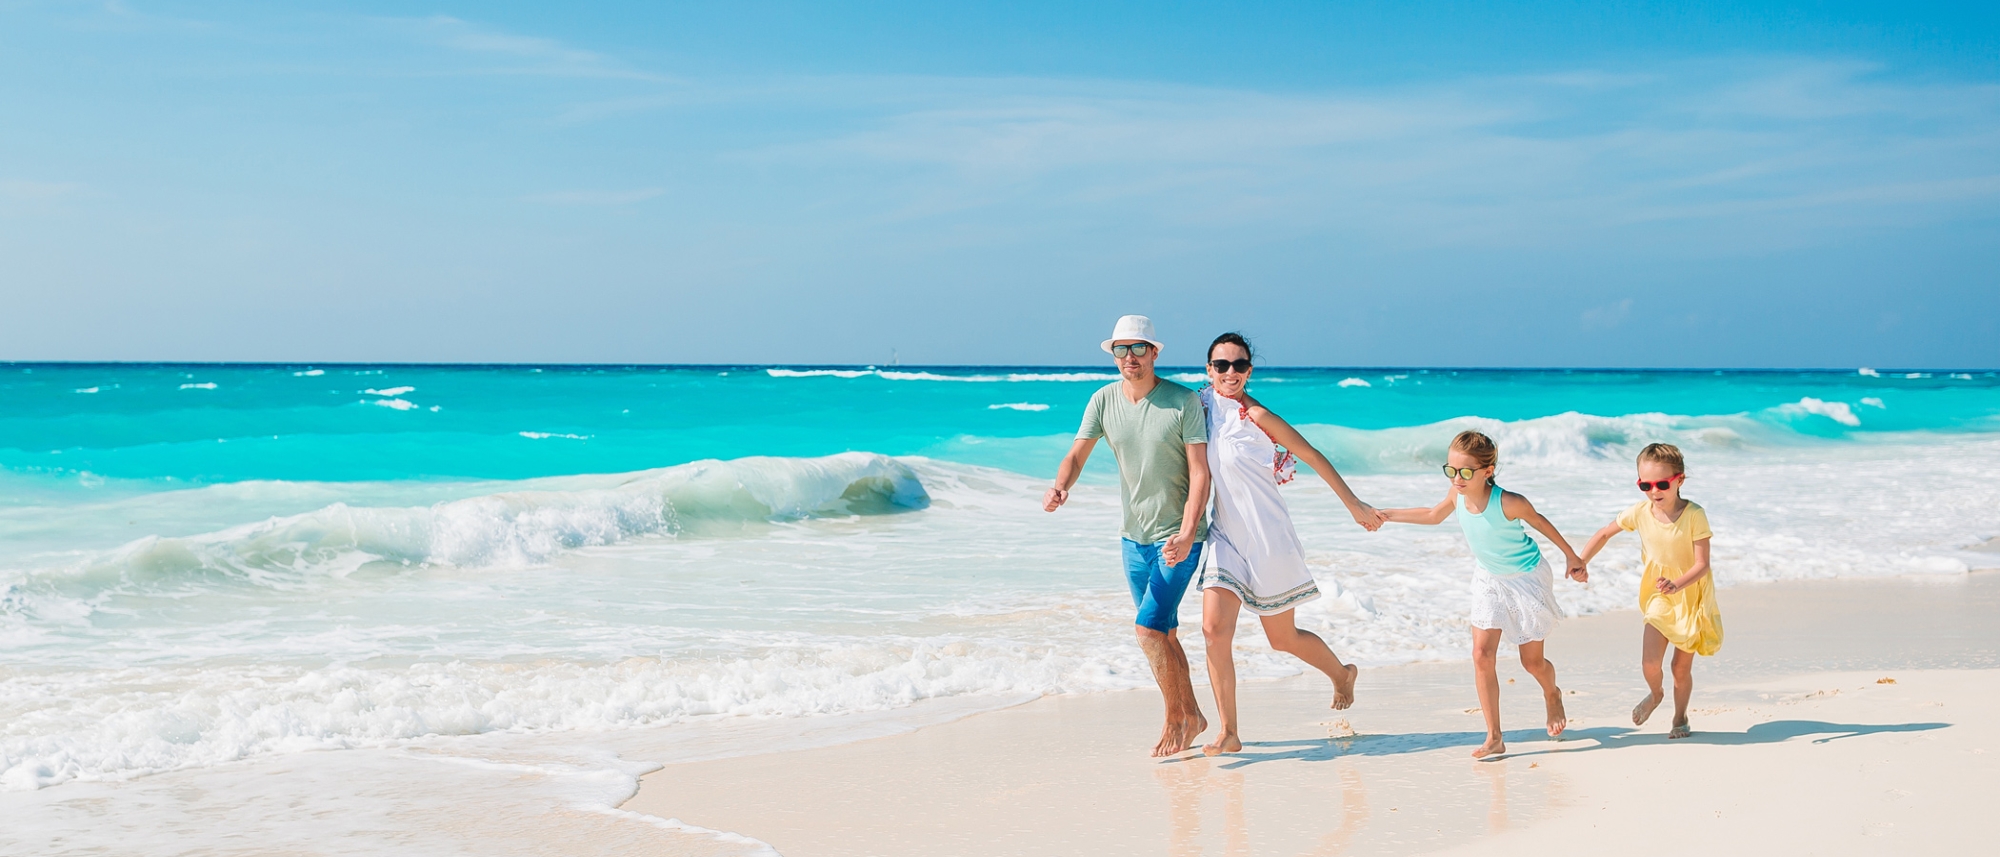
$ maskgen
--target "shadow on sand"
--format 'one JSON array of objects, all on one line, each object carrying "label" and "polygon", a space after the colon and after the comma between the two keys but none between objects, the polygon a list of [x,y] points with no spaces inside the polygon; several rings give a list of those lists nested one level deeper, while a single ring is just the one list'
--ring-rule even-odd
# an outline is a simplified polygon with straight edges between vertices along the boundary
[{"label": "shadow on sand", "polygon": [[[1219,755],[1221,769],[1235,769],[1259,763],[1288,760],[1306,762],[1328,761],[1343,756],[1388,756],[1455,748],[1473,748],[1484,742],[1484,731],[1460,731],[1374,735],[1306,740],[1246,742],[1243,752]],[[1820,744],[1844,738],[1881,733],[1911,733],[1946,728],[1952,724],[1937,722],[1889,724],[1844,724],[1805,720],[1784,720],[1757,724],[1742,732],[1698,732],[1677,742],[1693,744],[1739,745],[1776,743],[1807,736],[1818,736],[1811,743]],[[1664,743],[1669,741],[1664,731],[1643,732],[1631,727],[1570,728],[1560,739],[1549,739],[1544,731],[1531,729],[1502,733],[1509,745],[1531,746],[1535,749],[1512,751],[1491,760]],[[1196,755],[1168,761],[1184,761],[1203,757]]]}]

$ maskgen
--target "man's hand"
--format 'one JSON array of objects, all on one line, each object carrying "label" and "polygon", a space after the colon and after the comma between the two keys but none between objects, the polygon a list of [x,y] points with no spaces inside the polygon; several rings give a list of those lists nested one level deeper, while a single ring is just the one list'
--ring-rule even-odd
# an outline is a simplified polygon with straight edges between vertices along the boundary
[{"label": "man's hand", "polygon": [[1066,489],[1051,486],[1045,494],[1044,503],[1044,510],[1051,513],[1064,504],[1070,494]]},{"label": "man's hand", "polygon": [[1163,558],[1168,566],[1177,566],[1187,558],[1193,541],[1193,533],[1179,533],[1166,539],[1163,549]]}]

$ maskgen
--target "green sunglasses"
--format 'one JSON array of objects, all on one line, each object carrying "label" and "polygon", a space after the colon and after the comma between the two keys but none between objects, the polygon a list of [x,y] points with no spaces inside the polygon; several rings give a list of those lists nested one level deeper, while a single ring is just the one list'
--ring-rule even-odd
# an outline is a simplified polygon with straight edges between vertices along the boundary
[{"label": "green sunglasses", "polygon": [[1110,353],[1116,358],[1124,358],[1129,354],[1133,356],[1144,357],[1151,351],[1153,346],[1149,343],[1120,344],[1111,346]]}]

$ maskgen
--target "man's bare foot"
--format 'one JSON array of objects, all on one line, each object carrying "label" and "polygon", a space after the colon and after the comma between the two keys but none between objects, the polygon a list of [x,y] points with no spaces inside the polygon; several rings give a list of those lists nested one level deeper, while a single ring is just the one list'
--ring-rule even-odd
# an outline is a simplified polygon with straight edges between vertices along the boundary
[{"label": "man's bare foot", "polygon": [[1473,759],[1481,759],[1498,756],[1505,754],[1506,750],[1503,739],[1497,735],[1491,735],[1483,745],[1472,752]]},{"label": "man's bare foot", "polygon": [[1562,698],[1562,691],[1558,688],[1545,694],[1545,703],[1547,714],[1547,726],[1548,734],[1552,737],[1558,737],[1564,732],[1567,724],[1566,713]]},{"label": "man's bare foot", "polygon": [[1660,694],[1649,692],[1648,696],[1637,705],[1632,712],[1632,720],[1635,726],[1643,725],[1658,706],[1663,700]]},{"label": "man's bare foot", "polygon": [[1182,731],[1182,724],[1179,720],[1169,719],[1164,726],[1159,740],[1153,749],[1151,755],[1156,758],[1168,756],[1177,753],[1186,746],[1181,737]]},{"label": "man's bare foot", "polygon": [[1347,664],[1344,671],[1346,677],[1344,682],[1338,678],[1334,678],[1335,693],[1331,708],[1335,710],[1343,710],[1348,708],[1352,705],[1354,688],[1358,677],[1358,666]]},{"label": "man's bare foot", "polygon": [[1242,745],[1237,734],[1233,730],[1222,732],[1215,741],[1202,746],[1202,752],[1208,756],[1215,756],[1226,753],[1234,753],[1242,751]]},{"label": "man's bare foot", "polygon": [[1199,735],[1206,730],[1208,724],[1204,716],[1197,712],[1177,720],[1169,720],[1163,729],[1162,735],[1152,754],[1155,758],[1175,755],[1186,750],[1194,745]]},{"label": "man's bare foot", "polygon": [[1690,737],[1692,733],[1688,721],[1683,719],[1674,722],[1668,734],[1668,739],[1676,739]]}]

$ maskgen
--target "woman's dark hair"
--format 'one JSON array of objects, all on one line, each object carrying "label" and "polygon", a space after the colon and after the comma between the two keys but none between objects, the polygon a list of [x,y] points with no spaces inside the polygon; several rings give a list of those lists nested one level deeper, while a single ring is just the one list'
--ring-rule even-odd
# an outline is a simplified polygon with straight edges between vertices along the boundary
[{"label": "woman's dark hair", "polygon": [[1246,356],[1254,359],[1254,353],[1249,342],[1238,332],[1226,332],[1217,337],[1211,344],[1205,359],[1212,360],[1214,348],[1222,344],[1234,344],[1244,349]]}]

